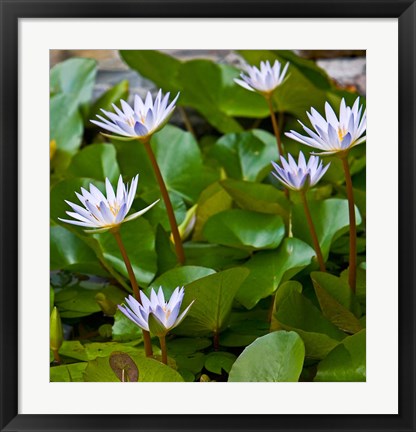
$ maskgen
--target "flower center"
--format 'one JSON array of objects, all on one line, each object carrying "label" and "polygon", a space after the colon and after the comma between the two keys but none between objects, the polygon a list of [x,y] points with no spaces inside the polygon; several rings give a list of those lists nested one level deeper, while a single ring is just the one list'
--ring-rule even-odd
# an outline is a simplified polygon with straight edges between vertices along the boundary
[{"label": "flower center", "polygon": [[165,312],[166,320],[168,319],[171,313],[171,310],[167,309],[167,307],[166,306],[162,306],[163,311]]},{"label": "flower center", "polygon": [[347,133],[347,130],[344,128],[339,127],[338,130],[338,137],[341,142]]},{"label": "flower center", "polygon": [[113,205],[109,204],[109,206],[111,213],[115,216],[117,215],[120,209],[120,205],[119,207],[118,203],[116,203]]}]

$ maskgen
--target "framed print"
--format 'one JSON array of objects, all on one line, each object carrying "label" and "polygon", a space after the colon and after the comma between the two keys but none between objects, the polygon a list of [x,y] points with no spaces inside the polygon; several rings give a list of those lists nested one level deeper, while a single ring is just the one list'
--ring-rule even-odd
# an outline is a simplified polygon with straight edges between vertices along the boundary
[{"label": "framed print", "polygon": [[1,431],[63,430],[264,430],[415,430],[414,214],[415,76],[415,5],[413,1],[362,2],[266,2],[142,2],[1,2],[2,32],[1,190]]}]

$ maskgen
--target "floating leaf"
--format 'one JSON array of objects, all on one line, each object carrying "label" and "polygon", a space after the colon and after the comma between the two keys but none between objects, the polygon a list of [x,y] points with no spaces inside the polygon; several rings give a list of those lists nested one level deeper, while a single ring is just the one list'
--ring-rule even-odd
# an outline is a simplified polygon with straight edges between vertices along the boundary
[{"label": "floating leaf", "polygon": [[[348,230],[349,224],[348,201],[340,199],[328,199],[324,201],[309,202],[309,207],[324,258],[327,259],[332,242],[341,235]],[[308,226],[305,222],[305,215],[303,206],[297,205],[293,207],[292,219],[294,236],[306,242],[311,245],[313,244]],[[358,226],[361,222],[361,218],[356,208],[356,222]]]},{"label": "floating leaf", "polygon": [[203,229],[208,219],[212,216],[223,211],[230,209],[232,204],[232,200],[229,195],[220,184],[216,182],[207,187],[201,194],[197,202],[198,206],[196,212],[196,220],[193,237],[193,241],[199,241],[204,239],[203,234]]},{"label": "floating leaf", "polygon": [[[157,87],[162,88],[166,91],[170,91],[172,92],[180,90],[180,85],[178,79],[181,61],[167,54],[153,50],[121,50],[119,54],[129,67],[139,72],[140,75],[152,80],[156,85]],[[169,74],[164,72],[169,69]]]},{"label": "floating leaf", "polygon": [[279,191],[273,186],[264,184],[232,179],[227,179],[222,181],[221,180],[221,185],[228,193],[240,208],[247,210],[270,214],[280,215],[286,220],[289,214],[289,202],[285,197],[283,191]]},{"label": "floating leaf", "polygon": [[188,355],[204,349],[212,345],[212,340],[205,338],[179,338],[177,337],[171,340],[167,340],[168,353],[174,356],[179,354],[184,355]]},{"label": "floating leaf", "polygon": [[249,309],[253,308],[257,304],[259,300],[272,294],[277,288],[282,280],[288,280],[305,267],[310,264],[312,258],[315,254],[314,250],[304,242],[294,238],[286,238],[277,251],[264,251],[256,253],[243,267],[250,271],[249,276],[241,286],[237,294],[236,299],[244,306]]},{"label": "floating leaf", "polygon": [[74,284],[56,291],[55,296],[55,303],[60,311],[62,318],[79,317],[90,315],[90,314],[101,311],[100,305],[97,303],[96,294],[101,293],[114,304],[118,304],[123,301],[125,294],[121,289],[115,286],[103,284],[93,284],[87,288],[79,284]]},{"label": "floating leaf", "polygon": [[271,161],[277,159],[278,155],[275,137],[266,131],[258,130],[253,130],[245,132],[227,134],[221,137],[211,149],[210,155],[220,162],[229,177],[242,180],[251,181],[261,181],[268,173],[271,169]]},{"label": "floating leaf", "polygon": [[140,328],[129,319],[122,313],[118,309],[114,317],[114,323],[112,329],[112,336],[114,341],[121,342],[126,342],[143,338],[142,337],[142,332]]},{"label": "floating leaf", "polygon": [[[132,357],[139,371],[139,382],[183,382],[183,379],[178,372],[154,359],[136,356]],[[111,368],[110,364],[109,357],[100,357],[96,359],[89,361],[84,373],[84,380],[87,382],[119,382],[119,380]]]},{"label": "floating leaf", "polygon": [[50,382],[83,382],[83,373],[87,365],[86,361],[81,363],[74,363],[66,365],[55,366],[50,368]]},{"label": "floating leaf", "polygon": [[134,356],[143,355],[143,350],[128,344],[124,344],[113,342],[107,342],[103,343],[97,342],[83,344],[79,341],[64,341],[62,346],[59,351],[60,355],[78,360],[85,361],[93,360],[99,357],[108,357],[111,353],[116,351],[121,352],[125,352]]},{"label": "floating leaf", "polygon": [[175,355],[175,359],[178,369],[188,371],[195,375],[200,373],[204,366],[205,359],[205,355],[200,352],[195,352],[190,354],[184,355]]},{"label": "floating leaf", "polygon": [[297,281],[286,281],[280,285],[275,294],[270,325],[270,331],[282,330],[282,327],[276,319],[276,314],[281,304],[286,297],[293,291],[300,293],[302,293],[303,286]]},{"label": "floating leaf", "polygon": [[107,177],[114,187],[120,174],[116,156],[116,150],[112,144],[94,144],[86,147],[79,152],[74,156],[68,169],[68,172],[73,175],[79,177],[87,177],[104,182]]},{"label": "floating leaf", "polygon": [[220,346],[229,347],[243,347],[248,345],[261,336],[263,336],[269,332],[269,326],[268,322],[269,316],[269,310],[257,308],[250,311],[237,311],[235,310],[231,313],[228,327],[220,336]]},{"label": "floating leaf", "polygon": [[328,356],[319,363],[316,375],[314,381],[347,382],[353,382],[366,381],[366,333],[364,329],[356,334],[346,338],[328,354]]},{"label": "floating leaf", "polygon": [[108,275],[99,264],[97,257],[93,250],[83,241],[69,230],[60,226],[52,226],[50,229],[50,270],[62,270],[64,269],[82,273],[92,273],[103,276]]},{"label": "floating leaf", "polygon": [[[203,267],[195,266],[182,266],[168,271],[157,278],[157,279],[150,284],[157,291],[161,286],[163,289],[165,298],[169,298],[177,286],[178,287],[185,286],[196,280],[215,273],[215,270]],[[148,295],[150,295],[150,287],[144,291]]]},{"label": "floating leaf", "polygon": [[346,335],[322,315],[318,309],[307,299],[295,289],[291,287],[279,302],[278,310],[273,314],[282,329],[296,331],[302,338],[304,342],[306,351],[306,357],[314,359],[323,359]]},{"label": "floating leaf", "polygon": [[52,68],[50,72],[50,78],[51,94],[62,93],[69,95],[76,101],[77,106],[84,105],[90,102],[95,82],[97,64],[95,60],[84,58],[72,58],[59,63]]},{"label": "floating leaf", "polygon": [[249,250],[260,249],[273,249],[277,247],[283,239],[285,232],[285,227],[281,216],[247,211],[248,210],[232,209],[224,211],[213,216],[207,221],[203,230],[203,236],[210,242],[238,248],[248,248]]},{"label": "floating leaf", "polygon": [[361,330],[362,327],[359,321],[354,314],[341,304],[333,297],[318,283],[314,281],[315,290],[323,315],[327,318],[341,330],[347,333],[355,333]]},{"label": "floating leaf", "polygon": [[195,300],[184,321],[175,331],[179,334],[194,335],[220,332],[225,326],[232,307],[234,297],[241,284],[248,275],[248,270],[237,267],[207,276],[197,280],[187,285],[183,302],[183,307],[185,307]]},{"label": "floating leaf", "polygon": [[[361,308],[356,296],[351,290],[348,283],[348,271],[339,277],[327,273],[319,272],[311,272],[311,278],[315,287],[318,285],[331,295],[335,300],[354,314],[358,319],[362,313]],[[360,281],[362,281],[361,277],[363,271],[365,276],[365,271],[358,269],[358,273],[360,274]]]},{"label": "floating leaf", "polygon": [[296,332],[277,331],[259,338],[249,345],[236,360],[231,369],[228,382],[294,382],[298,381],[303,365],[305,353],[305,348],[301,338]]},{"label": "floating leaf", "polygon": [[212,352],[206,356],[205,361],[205,369],[213,373],[220,375],[222,374],[222,371],[229,373],[234,362],[235,362],[236,358],[234,354],[226,352]]},{"label": "floating leaf", "polygon": [[118,379],[122,382],[137,382],[139,377],[139,371],[136,365],[133,360],[128,354],[121,352],[113,352],[110,356],[109,361],[111,369],[113,370]]},{"label": "floating leaf", "polygon": [[187,264],[212,268],[218,271],[219,270],[225,269],[231,266],[240,265],[244,259],[248,257],[251,251],[211,244],[194,242],[186,242],[184,245],[186,260]]},{"label": "floating leaf", "polygon": [[71,158],[79,148],[81,144],[83,132],[83,121],[75,101],[70,95],[63,94],[59,94],[50,98],[50,140],[55,142],[56,148],[53,158],[51,162],[51,167],[56,171],[62,171],[69,165]]}]

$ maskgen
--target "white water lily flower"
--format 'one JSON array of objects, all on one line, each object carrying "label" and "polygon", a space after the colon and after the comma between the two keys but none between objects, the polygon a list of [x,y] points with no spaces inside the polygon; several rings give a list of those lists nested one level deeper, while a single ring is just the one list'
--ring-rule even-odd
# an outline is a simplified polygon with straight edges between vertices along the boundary
[{"label": "white water lily flower", "polygon": [[122,136],[109,136],[112,138],[124,140],[141,139],[147,138],[159,130],[166,124],[174,110],[176,102],[179,96],[179,92],[172,102],[168,106],[169,92],[163,97],[160,89],[154,101],[149,91],[144,101],[137,93],[134,97],[134,106],[132,107],[124,100],[120,101],[122,110],[113,103],[113,107],[116,113],[109,112],[102,109],[100,110],[109,118],[107,119],[97,114],[100,121],[95,120],[91,120],[91,122],[109,131]]},{"label": "white water lily flower", "polygon": [[326,118],[322,117],[314,108],[311,108],[311,113],[307,114],[315,131],[311,130],[300,122],[304,130],[309,136],[305,136],[293,130],[285,134],[289,137],[297,141],[322,151],[320,154],[332,154],[340,152],[344,152],[366,140],[366,136],[362,136],[366,129],[366,110],[362,114],[363,106],[359,104],[359,98],[357,98],[352,108],[347,106],[343,98],[340,105],[340,114],[338,118],[329,103],[326,101],[325,108]]},{"label": "white water lily flower", "polygon": [[131,215],[126,217],[131,207],[136,193],[138,182],[138,174],[134,177],[129,188],[124,183],[120,174],[116,192],[113,188],[108,178],[105,179],[107,197],[94,185],[90,183],[89,191],[81,187],[81,194],[75,192],[83,207],[68,201],[64,201],[74,210],[65,212],[75,220],[58,219],[67,223],[84,227],[95,228],[92,230],[86,230],[86,232],[96,233],[105,231],[116,227],[123,223],[134,219],[142,215],[152,208],[159,200],[156,201],[147,207]]},{"label": "white water lily flower", "polygon": [[317,184],[329,168],[330,163],[324,167],[322,162],[318,156],[311,156],[307,163],[302,152],[299,153],[298,164],[290,154],[288,156],[288,161],[286,161],[284,157],[280,157],[282,168],[276,163],[272,161],[272,164],[276,171],[271,173],[284,185],[293,190],[305,190]]},{"label": "white water lily flower", "polygon": [[269,61],[260,63],[260,68],[253,66],[246,66],[246,70],[247,76],[243,73],[239,74],[241,79],[234,79],[235,82],[248,90],[258,92],[264,94],[271,94],[284,80],[289,65],[288,61],[281,71],[281,64],[277,59],[272,67]]},{"label": "white water lily flower", "polygon": [[166,303],[162,287],[157,292],[152,288],[149,299],[142,291],[140,294],[142,305],[131,295],[125,299],[128,306],[120,305],[118,307],[123,314],[142,329],[146,331],[150,331],[149,326],[149,316],[152,314],[157,320],[159,325],[164,328],[165,333],[179,325],[183,321],[193,302],[179,315],[180,310],[184,295],[184,288],[177,287],[171,295],[169,302]]}]

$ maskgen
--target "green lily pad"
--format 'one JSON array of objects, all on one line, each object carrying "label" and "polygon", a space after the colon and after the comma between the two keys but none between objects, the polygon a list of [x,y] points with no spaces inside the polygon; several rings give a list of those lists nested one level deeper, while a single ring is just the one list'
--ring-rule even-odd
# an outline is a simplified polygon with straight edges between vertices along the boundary
[{"label": "green lily pad", "polygon": [[274,314],[276,320],[282,329],[296,331],[302,338],[304,342],[306,351],[306,357],[314,359],[322,359],[341,341],[347,336],[322,315],[320,311],[307,299],[295,289],[290,289],[280,301],[278,309]]},{"label": "green lily pad", "polygon": [[297,382],[302,370],[305,354],[305,347],[299,335],[295,332],[277,331],[264,336],[257,339],[245,349],[232,366],[229,376],[229,382]]},{"label": "green lily pad", "polygon": [[214,215],[223,211],[230,209],[232,204],[232,200],[229,195],[220,184],[216,182],[207,187],[201,194],[197,203],[196,218],[194,231],[192,239],[195,241],[199,241],[204,240],[203,229],[208,219]]},{"label": "green lily pad", "polygon": [[113,145],[109,144],[94,144],[86,147],[79,152],[74,156],[68,169],[68,172],[74,176],[79,177],[87,177],[104,182],[106,177],[109,179],[113,186],[115,186],[120,173],[116,157],[116,151]]},{"label": "green lily pad", "polygon": [[228,177],[241,180],[250,181],[261,181],[271,170],[271,161],[278,159],[278,153],[275,136],[263,130],[252,130],[246,132],[226,134],[220,138],[212,148],[210,152],[210,156],[218,160],[226,171]]},{"label": "green lily pad", "polygon": [[74,363],[66,365],[55,366],[50,368],[50,382],[83,382],[83,373],[87,365],[86,361],[81,363]]},{"label": "green lily pad", "polygon": [[222,181],[221,180],[221,185],[228,193],[240,208],[247,210],[270,214],[280,215],[286,220],[289,215],[289,202],[285,197],[283,191],[280,191],[273,186],[264,184],[232,179],[227,179]]},{"label": "green lily pad", "polygon": [[50,228],[50,270],[69,270],[82,273],[100,275],[104,276],[108,274],[100,265],[95,252],[82,240],[66,228],[57,225]]},{"label": "green lily pad", "polygon": [[[143,357],[131,356],[138,369],[139,375],[139,382],[183,382],[181,375],[170,367],[165,365],[154,359]],[[109,357],[99,357],[94,360],[89,361],[84,373],[84,380],[87,382],[120,382],[116,374],[112,369],[110,365],[110,361]]]},{"label": "green lily pad", "polygon": [[234,354],[226,352],[212,352],[206,356],[205,361],[205,367],[208,371],[216,374],[221,375],[222,371],[229,373],[237,357]]},{"label": "green lily pad", "polygon": [[185,355],[192,354],[196,352],[204,349],[212,345],[212,341],[207,338],[184,338],[176,337],[173,339],[167,341],[168,352],[174,356],[178,354]]},{"label": "green lily pad", "polygon": [[98,357],[107,357],[113,352],[124,352],[136,356],[143,356],[143,350],[129,344],[123,344],[115,342],[107,342],[103,343],[97,342],[83,344],[79,341],[64,341],[59,351],[59,355],[82,361],[87,361],[96,359]]},{"label": "green lily pad", "polygon": [[191,265],[212,268],[218,271],[234,266],[239,265],[250,255],[250,251],[212,244],[196,242],[186,242],[184,245],[187,265]]},{"label": "green lily pad", "polygon": [[251,271],[248,277],[242,284],[237,294],[236,299],[245,307],[249,309],[253,308],[260,300],[272,294],[278,287],[281,281],[288,280],[304,268],[309,265],[315,253],[313,249],[305,243],[300,240],[293,238],[286,238],[277,251],[264,251],[256,253],[243,267]]},{"label": "green lily pad", "polygon": [[[348,201],[340,199],[329,199],[322,201],[308,202],[312,218],[325,261],[328,256],[331,244],[335,240],[348,230],[349,224]],[[303,206],[297,205],[293,207],[292,219],[294,236],[304,241],[313,246],[313,244],[308,226],[305,222],[305,215]],[[361,217],[356,207],[356,222],[358,226],[361,222]]]},{"label": "green lily pad", "polygon": [[213,216],[206,222],[203,231],[203,236],[210,242],[232,247],[242,248],[251,250],[260,249],[273,249],[277,247],[283,239],[285,232],[285,228],[283,220],[280,216],[247,211],[248,210],[232,209],[224,211]]},{"label": "green lily pad", "polygon": [[366,381],[366,334],[365,329],[345,339],[327,355],[328,356],[319,363],[316,375],[314,381],[337,382],[355,382]]},{"label": "green lily pad", "polygon": [[182,324],[174,331],[176,333],[188,336],[193,335],[202,335],[212,333],[218,333],[225,327],[228,318],[230,314],[234,297],[241,284],[248,275],[248,270],[237,267],[210,275],[190,283],[186,288],[183,303],[183,307],[187,307],[193,300],[194,302]]},{"label": "green lily pad", "polygon": [[175,289],[189,284],[194,281],[215,273],[215,270],[203,267],[195,266],[183,266],[172,269],[161,275],[151,283],[151,287],[149,286],[145,291],[146,295],[150,295],[150,288],[153,287],[157,291],[162,286],[165,298],[169,298]]},{"label": "green lily pad", "polygon": [[50,78],[51,94],[61,93],[72,96],[76,102],[77,106],[85,105],[90,102],[94,86],[97,69],[97,65],[96,60],[84,58],[72,58],[59,63],[52,68],[50,72]]},{"label": "green lily pad", "polygon": [[93,284],[92,287],[87,288],[79,284],[74,284],[56,291],[55,296],[55,303],[59,310],[62,318],[80,317],[89,315],[101,311],[100,305],[97,303],[96,296],[99,293],[105,294],[106,299],[117,305],[122,302],[125,296],[125,292],[118,287],[106,284]]},{"label": "green lily pad", "polygon": [[56,151],[51,162],[51,167],[58,172],[62,172],[66,169],[70,162],[71,158],[77,151],[80,147],[83,134],[83,121],[76,102],[71,95],[63,94],[57,94],[50,99],[50,141],[55,141],[56,145]]},{"label": "green lily pad", "polygon": [[114,317],[114,323],[112,327],[112,337],[114,341],[121,342],[126,342],[143,338],[142,337],[142,330],[121,312],[118,309]]}]

